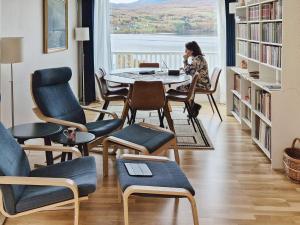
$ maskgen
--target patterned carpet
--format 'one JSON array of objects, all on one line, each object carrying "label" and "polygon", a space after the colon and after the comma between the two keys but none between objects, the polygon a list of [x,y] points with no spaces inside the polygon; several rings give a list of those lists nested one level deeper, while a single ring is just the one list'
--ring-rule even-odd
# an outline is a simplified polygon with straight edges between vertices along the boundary
[{"label": "patterned carpet", "polygon": [[[201,132],[195,132],[192,125],[187,119],[187,114],[183,112],[183,106],[173,106],[171,114],[174,122],[175,129],[177,136],[178,145],[181,150],[187,149],[192,150],[214,150],[214,148],[209,137],[206,132],[200,120],[199,120],[201,127]],[[145,122],[147,123],[159,125],[159,120],[157,111],[138,111],[136,118],[136,123],[141,122]],[[109,110],[115,112],[120,116],[123,108],[123,106],[118,106],[114,105],[109,107]],[[167,125],[166,119],[164,122],[165,126]]]}]

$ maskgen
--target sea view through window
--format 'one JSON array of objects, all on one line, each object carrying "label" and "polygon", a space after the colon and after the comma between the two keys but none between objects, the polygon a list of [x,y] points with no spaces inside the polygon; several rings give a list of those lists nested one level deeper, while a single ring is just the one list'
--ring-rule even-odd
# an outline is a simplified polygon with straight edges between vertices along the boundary
[{"label": "sea view through window", "polygon": [[133,67],[137,67],[140,62],[157,62],[161,64],[166,64],[170,68],[178,68],[182,66],[182,58],[185,43],[189,41],[197,41],[205,54],[209,64],[213,65],[218,58],[217,15],[217,0],[116,0],[110,0],[111,4],[111,37],[113,64],[114,69]]}]

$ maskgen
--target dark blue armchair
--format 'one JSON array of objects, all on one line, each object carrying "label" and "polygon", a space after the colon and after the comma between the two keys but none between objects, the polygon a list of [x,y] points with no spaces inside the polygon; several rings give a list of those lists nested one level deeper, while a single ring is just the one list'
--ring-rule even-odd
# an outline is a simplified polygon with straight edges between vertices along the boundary
[{"label": "dark blue armchair", "polygon": [[[36,106],[33,110],[39,118],[44,121],[58,124],[69,127],[74,127],[81,131],[84,131],[92,133],[98,138],[88,145],[89,149],[101,143],[103,138],[112,132],[122,127],[122,120],[118,118],[116,114],[105,110],[99,110],[81,106],[72,91],[68,82],[71,78],[72,74],[71,68],[63,67],[61,68],[55,68],[39,70],[35,71],[33,75],[32,74],[31,88],[33,100]],[[95,112],[108,114],[113,117],[112,119],[100,120],[93,122],[87,122],[85,117],[84,110],[94,111]]]},{"label": "dark blue armchair", "polygon": [[49,151],[72,152],[81,157],[81,153],[75,148],[52,146],[22,146],[17,143],[5,127],[0,122],[0,212],[6,217],[16,217],[29,214],[36,212],[55,208],[66,205],[73,204],[75,212],[74,217],[74,225],[78,225],[79,213],[79,204],[80,200],[87,199],[88,195],[92,193],[96,190],[97,179],[95,161],[93,157],[77,158],[73,160],[33,170],[30,169],[29,162],[24,150],[39,151]]}]

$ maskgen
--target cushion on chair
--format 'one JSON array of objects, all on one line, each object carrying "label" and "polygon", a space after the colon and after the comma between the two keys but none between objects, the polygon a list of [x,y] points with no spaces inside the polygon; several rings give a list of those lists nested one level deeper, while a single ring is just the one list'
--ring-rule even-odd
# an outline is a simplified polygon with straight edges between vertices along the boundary
[{"label": "cushion on chair", "polygon": [[86,126],[87,127],[89,132],[94,134],[96,137],[100,137],[108,134],[120,127],[122,123],[122,120],[120,119],[111,119],[109,120],[101,120],[93,122],[87,123]]},{"label": "cushion on chair", "polygon": [[[30,172],[30,168],[28,160],[25,153],[20,146],[11,135],[7,129],[0,122],[0,176],[25,176],[23,177],[29,176]],[[20,185],[0,185],[3,194],[5,210],[10,214],[15,214],[15,204],[19,199],[23,192],[26,186]]]},{"label": "cushion on chair", "polygon": [[[161,162],[138,160],[130,160],[118,159],[117,162],[117,170],[121,189],[122,189],[123,193],[129,186],[136,185],[146,186],[161,187],[182,188],[188,190],[192,195],[196,194],[193,188],[189,182],[187,178],[178,165],[174,161]],[[146,163],[153,175],[152,177],[138,177],[129,175],[125,166],[124,163],[128,163],[126,162],[133,163]]]},{"label": "cushion on chair", "polygon": [[72,75],[71,68],[61,67],[63,68],[58,68],[39,70],[35,71],[32,77],[32,90],[34,99],[37,105],[40,109],[44,115],[55,118],[69,121],[77,123],[86,124],[86,119],[83,110],[75,96],[68,82]]},{"label": "cushion on chair", "polygon": [[116,131],[110,135],[142,146],[143,146],[147,149],[149,153],[153,153],[154,152],[160,147],[175,137],[173,133],[156,130],[144,127],[138,124],[133,124],[119,131]]},{"label": "cushion on chair", "polygon": [[[52,165],[50,166],[40,168],[32,171],[30,175],[32,177],[41,177],[64,178],[68,178],[72,180],[77,184],[79,192],[80,197],[88,195],[96,190],[97,178],[95,160],[93,157],[85,157],[83,158],[79,158],[74,160]],[[70,189],[64,187],[42,186],[27,186],[24,191],[20,199],[17,203],[16,208],[17,212],[21,212],[64,201],[69,200],[73,198],[73,194]]]}]

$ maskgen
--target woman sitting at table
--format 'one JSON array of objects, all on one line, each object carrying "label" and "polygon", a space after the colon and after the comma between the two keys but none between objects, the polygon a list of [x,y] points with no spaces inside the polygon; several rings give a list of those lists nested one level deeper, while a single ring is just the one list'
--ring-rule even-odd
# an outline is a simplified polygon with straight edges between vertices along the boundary
[{"label": "woman sitting at table", "polygon": [[[212,87],[211,86],[210,80],[208,72],[208,66],[200,47],[199,46],[195,41],[190,42],[186,43],[185,48],[185,55],[183,56],[184,60],[184,65],[183,69],[186,74],[193,76],[198,75],[199,77],[197,85],[198,90],[199,89],[208,90]],[[194,103],[192,107],[193,112],[194,116],[197,116],[201,108],[201,104]],[[189,85],[183,85],[179,87],[176,89],[179,91],[184,91],[184,92],[188,91]]]}]

